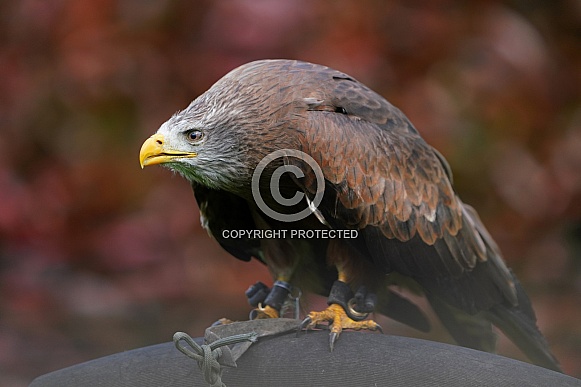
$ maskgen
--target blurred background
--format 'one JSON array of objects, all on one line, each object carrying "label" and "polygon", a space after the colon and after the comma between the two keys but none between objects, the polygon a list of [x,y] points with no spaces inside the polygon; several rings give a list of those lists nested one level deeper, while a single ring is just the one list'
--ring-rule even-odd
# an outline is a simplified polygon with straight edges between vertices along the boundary
[{"label": "blurred background", "polygon": [[[258,263],[243,263],[227,255],[200,227],[198,210],[188,183],[163,168],[138,168],[139,146],[176,110],[181,109],[228,71],[245,62],[263,58],[294,58],[320,63],[344,71],[373,88],[405,112],[427,140],[443,153],[453,167],[458,194],[478,211],[531,296],[542,329],[566,372],[581,378],[581,64],[581,2],[574,0],[455,1],[311,0],[223,0],[219,1],[137,0],[3,0],[0,11],[0,386],[23,386],[40,374],[109,354],[168,341],[178,329],[198,337],[217,318],[246,319],[249,309],[243,292],[258,279],[271,284],[267,270]],[[450,338],[437,327],[432,335],[425,335],[378,317],[387,332],[449,342]],[[501,339],[500,354],[523,359],[516,349]],[[304,308],[324,306],[324,300],[308,297]]]}]

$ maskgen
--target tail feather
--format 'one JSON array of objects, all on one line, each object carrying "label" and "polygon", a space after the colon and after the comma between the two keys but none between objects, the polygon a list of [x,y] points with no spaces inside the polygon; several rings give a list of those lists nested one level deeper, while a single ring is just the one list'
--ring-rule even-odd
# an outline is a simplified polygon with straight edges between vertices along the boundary
[{"label": "tail feather", "polygon": [[531,305],[530,301],[519,282],[513,274],[514,282],[516,287],[518,302],[518,306],[509,306],[502,304],[496,305],[489,310],[484,312],[484,316],[507,335],[525,354],[535,364],[555,371],[562,372],[558,362],[551,352],[546,340],[538,328],[536,322],[536,317]]},{"label": "tail feather", "polygon": [[428,293],[427,296],[432,308],[440,320],[457,344],[465,347],[492,353],[496,352],[496,335],[493,330],[491,322],[486,319],[480,314],[470,314],[447,303],[436,296]]}]

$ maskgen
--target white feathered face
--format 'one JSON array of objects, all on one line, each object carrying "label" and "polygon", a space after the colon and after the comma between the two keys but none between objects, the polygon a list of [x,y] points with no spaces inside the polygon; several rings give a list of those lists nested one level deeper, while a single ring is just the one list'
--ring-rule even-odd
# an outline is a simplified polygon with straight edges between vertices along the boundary
[{"label": "white feathered face", "polygon": [[[213,188],[235,192],[250,182],[252,167],[248,160],[255,152],[256,145],[264,141],[265,137],[258,132],[268,129],[268,124],[256,121],[258,103],[255,99],[255,91],[230,82],[220,81],[209,90],[191,103],[186,109],[175,114],[159,128],[157,132],[143,143],[140,154],[140,163],[142,167],[161,164],[178,173],[191,182],[195,182]],[[224,98],[223,95],[233,95],[235,98]]]}]

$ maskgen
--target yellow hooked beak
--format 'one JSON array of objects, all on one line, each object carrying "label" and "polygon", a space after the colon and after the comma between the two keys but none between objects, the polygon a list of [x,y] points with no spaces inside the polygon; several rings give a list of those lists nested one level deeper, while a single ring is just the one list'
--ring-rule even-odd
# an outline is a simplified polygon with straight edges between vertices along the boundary
[{"label": "yellow hooked beak", "polygon": [[156,133],[147,139],[143,144],[140,151],[139,159],[142,169],[146,166],[160,164],[170,162],[182,158],[189,158],[196,157],[198,153],[192,152],[182,152],[166,148],[163,135]]}]

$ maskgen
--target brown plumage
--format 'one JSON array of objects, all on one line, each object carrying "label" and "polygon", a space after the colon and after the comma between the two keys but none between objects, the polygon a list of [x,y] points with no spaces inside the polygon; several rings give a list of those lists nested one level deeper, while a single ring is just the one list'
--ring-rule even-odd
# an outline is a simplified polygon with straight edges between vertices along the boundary
[{"label": "brown plumage", "polygon": [[[523,289],[504,263],[498,248],[472,208],[462,203],[453,190],[450,168],[443,157],[424,141],[405,115],[379,95],[349,76],[329,68],[304,62],[285,60],[267,60],[249,63],[230,72],[184,110],[171,117],[142,148],[141,165],[164,163],[191,182],[207,229],[228,252],[245,261],[254,257],[266,263],[277,278],[327,295],[336,277],[354,288],[363,285],[380,296],[376,310],[419,328],[426,328],[426,322],[416,309],[387,288],[390,283],[419,284],[439,317],[459,344],[477,349],[494,350],[494,339],[491,322],[502,329],[535,363],[555,370],[559,369],[536,325],[534,313]],[[251,188],[252,174],[262,158],[279,149],[299,150],[311,156],[321,168],[325,181],[323,199],[313,214],[301,220],[285,222],[267,215],[256,205]],[[285,156],[266,168],[261,181],[265,201],[269,207],[286,214],[296,213],[316,197],[317,183],[314,172],[303,159]],[[353,229],[358,231],[357,239],[229,239],[223,237],[223,229]],[[282,174],[279,187],[284,197],[292,197],[298,190],[306,196],[294,206],[282,206],[264,187],[276,168],[283,164],[297,167],[305,176]],[[389,309],[397,303],[402,310]]]}]

